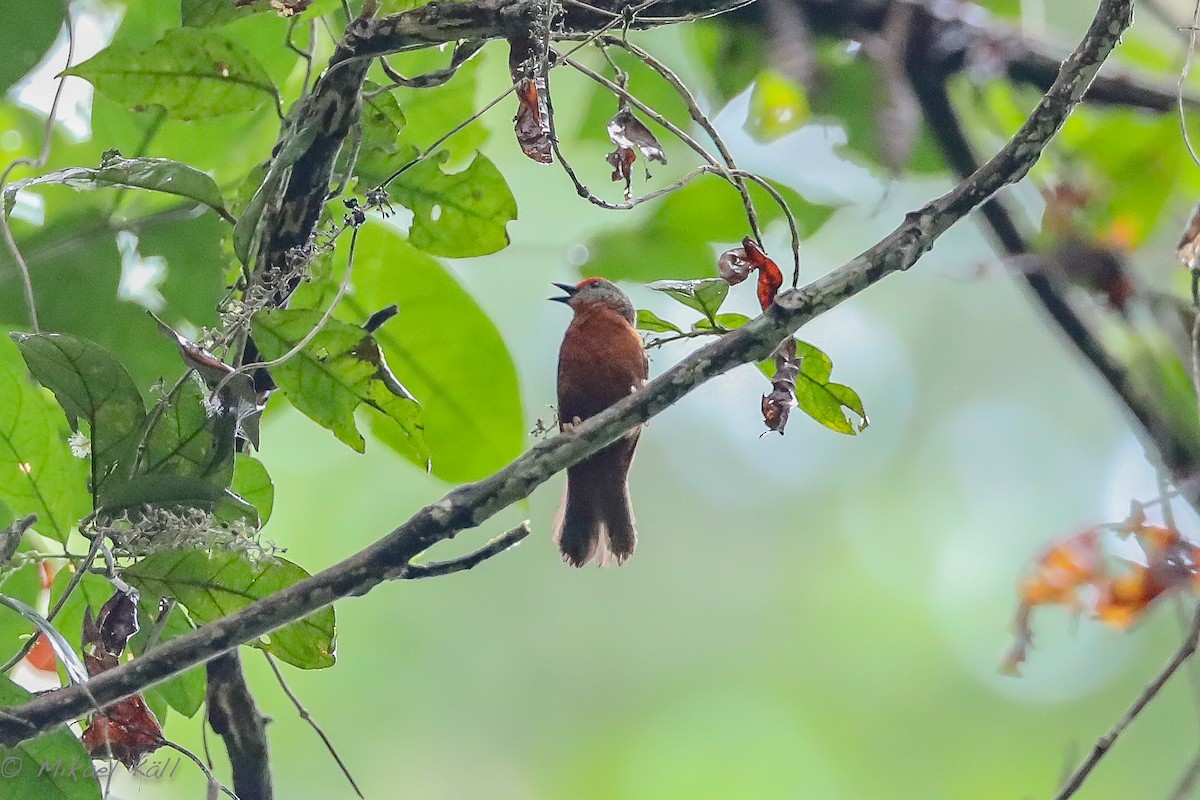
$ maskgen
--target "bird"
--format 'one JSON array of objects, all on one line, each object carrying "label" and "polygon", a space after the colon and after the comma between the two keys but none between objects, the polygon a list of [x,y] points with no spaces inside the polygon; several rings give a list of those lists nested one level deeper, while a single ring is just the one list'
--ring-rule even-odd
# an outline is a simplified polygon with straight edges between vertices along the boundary
[{"label": "bird", "polygon": [[[559,430],[566,431],[640,389],[648,378],[648,361],[643,342],[634,326],[636,315],[630,297],[615,284],[602,278],[588,278],[575,285],[555,283],[566,295],[548,299],[568,304],[575,313],[565,333],[559,353],[557,380]],[[641,429],[637,429],[567,469],[567,488],[553,535],[565,562],[579,568],[595,558],[600,566],[614,560],[620,566],[633,554],[637,541],[627,479]]]}]

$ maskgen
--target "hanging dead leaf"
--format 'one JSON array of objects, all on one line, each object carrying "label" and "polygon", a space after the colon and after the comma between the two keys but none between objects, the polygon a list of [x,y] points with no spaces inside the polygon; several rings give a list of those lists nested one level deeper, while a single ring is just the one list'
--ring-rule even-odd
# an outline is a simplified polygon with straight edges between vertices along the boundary
[{"label": "hanging dead leaf", "polygon": [[[97,759],[115,758],[132,771],[143,758],[163,744],[162,728],[141,695],[135,694],[114,703],[93,714],[81,739],[90,756]],[[98,618],[93,619],[90,608],[85,608],[82,630],[82,645],[85,663],[89,676],[94,677],[116,667],[129,637],[137,630],[136,613],[137,598],[119,590],[102,608]]]},{"label": "hanging dead leaf", "polygon": [[624,181],[624,196],[627,201],[632,200],[632,165],[636,158],[635,150],[620,148],[615,151],[606,155],[606,160],[613,168],[612,178],[613,182]]},{"label": "hanging dead leaf", "polygon": [[607,130],[610,140],[620,149],[630,150],[636,147],[646,159],[667,165],[667,159],[661,146],[654,134],[632,112],[626,102],[622,101],[619,111],[608,123]]},{"label": "hanging dead leaf", "polygon": [[535,40],[529,37],[515,37],[508,40],[510,49],[509,58],[510,73],[515,86],[518,99],[518,108],[514,120],[515,135],[523,153],[532,160],[544,164],[553,163],[553,156],[548,107],[545,99],[547,90],[544,63],[544,48],[539,48]]},{"label": "hanging dead leaf", "polygon": [[796,340],[790,337],[775,353],[776,370],[772,382],[772,391],[762,397],[761,405],[763,418],[769,432],[777,432],[783,435],[791,409],[796,403],[796,379],[800,370],[800,363],[796,356]]}]

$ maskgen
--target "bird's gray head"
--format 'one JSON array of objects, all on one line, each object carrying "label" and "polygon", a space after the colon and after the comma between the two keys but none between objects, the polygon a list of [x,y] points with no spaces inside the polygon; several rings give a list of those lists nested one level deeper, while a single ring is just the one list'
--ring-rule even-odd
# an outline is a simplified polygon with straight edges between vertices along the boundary
[{"label": "bird's gray head", "polygon": [[592,304],[601,304],[612,308],[622,314],[631,325],[635,324],[636,313],[632,302],[626,293],[615,284],[603,278],[588,278],[575,285],[558,283],[552,284],[567,294],[561,297],[554,297],[549,299],[569,304],[574,310]]}]

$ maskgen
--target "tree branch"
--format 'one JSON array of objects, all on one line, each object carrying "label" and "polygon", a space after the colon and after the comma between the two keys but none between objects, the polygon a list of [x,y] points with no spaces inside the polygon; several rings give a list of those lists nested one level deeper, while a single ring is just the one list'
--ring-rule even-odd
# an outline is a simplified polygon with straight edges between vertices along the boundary
[{"label": "tree branch", "polygon": [[689,355],[643,389],[568,432],[538,444],[493,476],[454,490],[364,550],[302,582],[152,650],[83,684],[58,690],[6,710],[0,721],[0,745],[9,746],[64,724],[98,706],[104,706],[287,624],[345,597],[363,595],[384,581],[404,576],[412,558],[460,531],[481,524],[499,511],[524,498],[553,475],[602,448],[665,409],[704,382],[736,366],[766,357],[799,327],[892,273],[910,268],[944,232],[1005,185],[1023,178],[1075,107],[1132,18],[1132,0],[1101,0],[1095,19],[1077,50],[1064,62],[1057,80],[1009,143],[984,166],[944,196],[909,214],[898,228],[874,246],[830,274],[801,289],[784,292],[770,309],[738,330]]},{"label": "tree branch", "polygon": [[207,682],[206,701],[209,721],[214,731],[224,739],[232,770],[234,791],[240,800],[271,800],[273,793],[267,738],[265,730],[268,720],[261,714],[245,680],[238,650],[232,649],[207,662]]}]

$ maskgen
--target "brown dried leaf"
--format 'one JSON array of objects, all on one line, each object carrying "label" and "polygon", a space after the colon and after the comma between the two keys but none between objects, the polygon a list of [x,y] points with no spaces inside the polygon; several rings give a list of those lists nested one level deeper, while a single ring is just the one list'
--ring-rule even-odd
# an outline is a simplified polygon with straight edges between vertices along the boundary
[{"label": "brown dried leaf", "polygon": [[529,37],[515,37],[508,40],[510,48],[509,59],[510,73],[515,86],[519,104],[514,120],[515,135],[524,155],[539,163],[548,164],[553,162],[548,109],[546,102],[546,79],[543,61],[544,48],[539,48],[536,41]]},{"label": "brown dried leaf", "polygon": [[[98,639],[96,643],[106,652],[118,657],[123,652],[128,641],[139,629],[137,612],[138,594],[134,589],[127,593],[118,589],[113,595],[101,608],[95,621],[95,626],[98,630]],[[84,645],[89,642],[85,638]]]},{"label": "brown dried leaf", "polygon": [[1177,246],[1178,258],[1184,266],[1191,270],[1200,269],[1200,204],[1197,204],[1192,213],[1188,223]]},{"label": "brown dried leaf", "polygon": [[667,164],[667,159],[660,143],[654,135],[632,112],[626,103],[622,102],[620,109],[607,125],[607,130],[610,140],[621,150],[637,148],[647,160]]},{"label": "brown dried leaf", "polygon": [[615,182],[624,180],[624,196],[627,201],[632,200],[632,165],[636,159],[636,154],[634,150],[625,148],[617,148],[619,149],[606,155],[606,161],[613,167],[612,180]]},{"label": "brown dried leaf", "polygon": [[304,11],[311,5],[312,0],[270,0],[270,6],[278,13],[280,17],[291,17]]},{"label": "brown dried leaf", "polygon": [[790,337],[775,353],[776,370],[772,382],[772,391],[763,396],[761,405],[764,422],[770,432],[784,433],[791,408],[796,405],[795,388],[796,379],[800,369],[800,363],[796,356],[796,340]]}]

